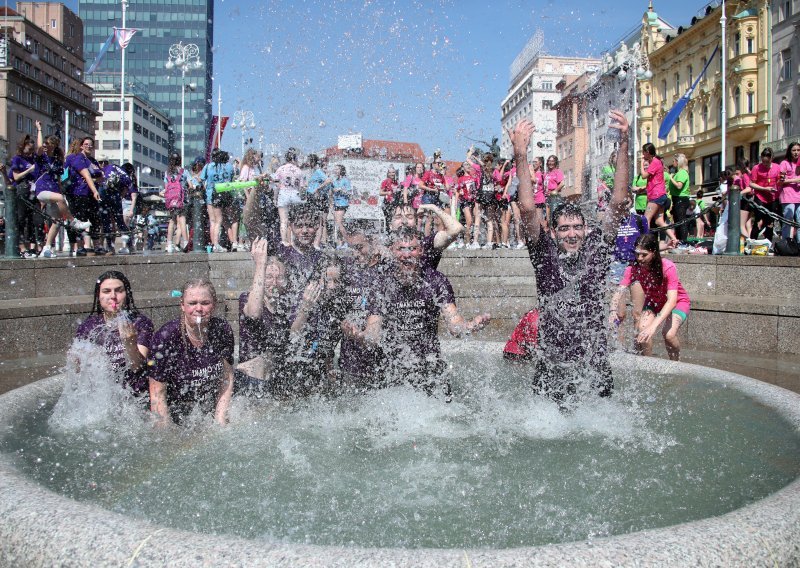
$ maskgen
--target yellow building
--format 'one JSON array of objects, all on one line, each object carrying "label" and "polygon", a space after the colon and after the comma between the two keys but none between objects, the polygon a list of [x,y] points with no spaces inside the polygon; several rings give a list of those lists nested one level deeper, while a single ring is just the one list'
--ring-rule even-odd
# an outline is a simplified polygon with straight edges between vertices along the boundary
[{"label": "yellow building", "polygon": [[721,7],[706,7],[702,14],[692,18],[691,24],[668,33],[666,41],[647,44],[653,31],[644,23],[642,42],[648,55],[653,78],[639,82],[639,130],[641,143],[652,142],[669,166],[675,153],[684,153],[690,161],[689,166],[693,189],[700,185],[715,186],[720,170],[743,157],[757,163],[761,150],[768,139],[770,94],[769,53],[770,32],[769,23],[769,1],[763,0],[747,2],[727,1],[727,52],[726,56],[727,106],[726,164],[721,164],[721,124],[722,110],[721,59],[718,52],[666,140],[658,140],[657,135],[663,117],[687,90],[701,72],[716,46],[721,44]]}]

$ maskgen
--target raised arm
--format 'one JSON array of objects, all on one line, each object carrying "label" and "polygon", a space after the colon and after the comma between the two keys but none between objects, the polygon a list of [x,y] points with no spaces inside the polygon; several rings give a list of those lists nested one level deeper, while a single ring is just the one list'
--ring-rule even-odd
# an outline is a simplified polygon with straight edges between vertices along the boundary
[{"label": "raised arm", "polygon": [[263,312],[264,305],[265,285],[265,277],[266,261],[268,256],[267,249],[268,247],[267,240],[263,238],[257,238],[252,242],[251,255],[254,261],[254,272],[253,281],[248,296],[248,300],[243,309],[244,315],[250,318],[260,318]]},{"label": "raised arm", "polygon": [[443,305],[442,313],[449,331],[452,335],[458,337],[478,331],[484,327],[490,321],[491,317],[489,313],[480,314],[471,320],[467,322],[458,311],[454,303]]},{"label": "raised arm", "polygon": [[614,187],[603,223],[603,231],[607,239],[616,238],[618,227],[626,212],[626,207],[629,183],[629,128],[627,119],[623,113],[613,109],[610,113],[610,122],[609,127],[619,131],[619,145],[615,164]]},{"label": "raised arm", "polygon": [[508,135],[513,145],[514,155],[517,166],[517,175],[519,180],[518,197],[518,203],[521,215],[523,232],[527,240],[533,243],[537,243],[541,227],[541,220],[535,205],[533,186],[527,156],[527,148],[530,142],[534,127],[532,123],[526,120],[522,120],[515,127],[513,131],[507,130]]},{"label": "raised arm", "polygon": [[450,244],[456,240],[458,236],[464,229],[463,225],[452,216],[434,204],[424,204],[419,206],[419,210],[425,211],[426,210],[431,211],[439,218],[443,225],[444,229],[435,233],[433,244],[434,248],[438,250],[445,250]]}]

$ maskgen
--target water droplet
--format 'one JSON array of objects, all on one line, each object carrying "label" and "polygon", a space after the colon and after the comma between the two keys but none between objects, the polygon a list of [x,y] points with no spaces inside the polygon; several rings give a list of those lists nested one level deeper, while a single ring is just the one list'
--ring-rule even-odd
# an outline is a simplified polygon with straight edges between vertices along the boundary
[{"label": "water droplet", "polygon": [[359,118],[363,118],[365,115],[364,111],[360,109],[357,112],[357,117]]},{"label": "water droplet", "polygon": [[320,121],[319,126],[321,128],[325,128],[326,126],[326,125],[325,121]]}]

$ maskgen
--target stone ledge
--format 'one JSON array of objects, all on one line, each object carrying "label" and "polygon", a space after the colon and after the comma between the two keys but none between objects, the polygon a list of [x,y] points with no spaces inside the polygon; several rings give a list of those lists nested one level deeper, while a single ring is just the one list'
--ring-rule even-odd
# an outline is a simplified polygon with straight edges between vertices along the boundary
[{"label": "stone ledge", "polygon": [[[53,297],[34,298],[22,300],[6,300],[0,301],[0,321],[11,319],[59,315],[78,314],[90,314],[93,302],[93,296],[83,295],[81,296]],[[169,292],[144,292],[135,294],[135,301],[138,308],[142,309],[178,305],[180,299],[169,296]]]}]

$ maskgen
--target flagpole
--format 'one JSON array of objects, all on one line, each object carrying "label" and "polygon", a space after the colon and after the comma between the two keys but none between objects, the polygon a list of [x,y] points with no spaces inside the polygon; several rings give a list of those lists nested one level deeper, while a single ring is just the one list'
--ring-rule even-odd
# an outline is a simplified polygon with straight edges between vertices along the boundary
[{"label": "flagpole", "polygon": [[721,27],[721,62],[720,66],[721,72],[721,87],[722,91],[721,114],[721,162],[720,166],[723,170],[727,167],[726,154],[726,130],[727,114],[726,109],[727,103],[726,70],[727,55],[726,40],[726,9],[725,0],[722,0],[722,12],[720,21]]},{"label": "flagpole", "polygon": [[[726,209],[728,213],[726,255],[739,255],[741,234],[740,220],[741,202],[740,190],[728,180],[728,198]],[[726,24],[727,20],[725,0],[722,0],[722,12],[720,21],[721,27],[721,47],[722,51],[721,64],[721,84],[722,90],[721,121],[721,168],[726,170],[727,164],[726,155],[727,115],[726,108],[727,104],[726,75],[727,52],[726,43]]]},{"label": "flagpole", "polygon": [[[120,97],[121,107],[120,134],[120,165],[124,164],[125,160],[125,149],[124,145],[125,139],[125,47],[120,46],[122,51],[121,56],[121,93]],[[122,10],[122,29],[126,29],[126,12],[128,0],[121,0]]]}]

